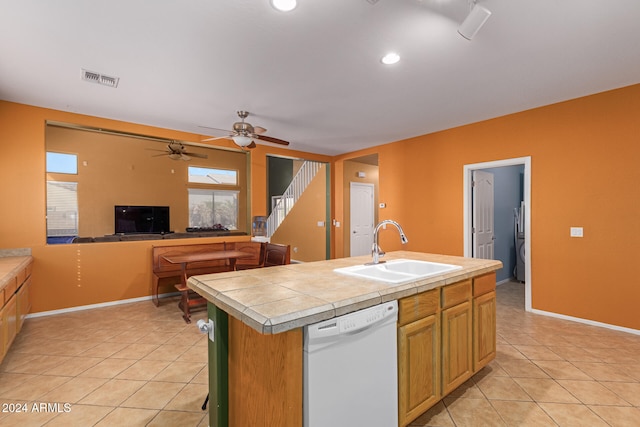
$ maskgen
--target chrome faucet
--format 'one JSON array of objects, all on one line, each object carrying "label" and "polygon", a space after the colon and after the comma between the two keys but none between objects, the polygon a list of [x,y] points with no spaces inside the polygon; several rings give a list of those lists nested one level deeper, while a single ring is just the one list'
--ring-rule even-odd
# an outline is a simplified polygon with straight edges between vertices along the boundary
[{"label": "chrome faucet", "polygon": [[378,234],[381,227],[387,224],[390,224],[396,227],[399,233],[402,244],[408,243],[408,239],[405,234],[401,226],[396,222],[392,220],[383,220],[375,227],[374,232],[374,240],[372,248],[372,253],[373,261],[368,265],[375,264],[383,263],[386,261],[381,261],[378,259],[386,254],[381,249],[378,244]]}]

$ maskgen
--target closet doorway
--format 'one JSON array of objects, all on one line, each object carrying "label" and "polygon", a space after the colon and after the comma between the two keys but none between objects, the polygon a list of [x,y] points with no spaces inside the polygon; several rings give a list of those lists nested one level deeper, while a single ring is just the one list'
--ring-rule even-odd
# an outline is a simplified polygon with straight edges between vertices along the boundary
[{"label": "closet doorway", "polygon": [[464,184],[463,193],[464,201],[463,205],[464,237],[464,257],[472,257],[474,253],[473,228],[473,179],[474,171],[478,171],[509,166],[522,166],[522,197],[523,201],[521,213],[524,233],[527,237],[524,243],[524,254],[525,310],[531,311],[531,289],[532,285],[531,262],[531,252],[530,248],[531,234],[531,157],[518,158],[464,165]]}]

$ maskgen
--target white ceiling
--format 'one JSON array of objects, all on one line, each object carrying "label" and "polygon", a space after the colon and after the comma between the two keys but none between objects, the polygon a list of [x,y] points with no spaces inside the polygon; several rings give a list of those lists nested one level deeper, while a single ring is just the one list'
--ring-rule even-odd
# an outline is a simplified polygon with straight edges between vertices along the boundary
[{"label": "white ceiling", "polygon": [[[366,0],[298,0],[298,7],[291,13],[276,12],[266,0],[0,0],[0,99],[56,109],[203,134],[215,134],[198,126],[229,129],[237,119],[236,110],[250,111],[249,123],[267,128],[267,135],[290,141],[293,149],[326,154],[339,154],[520,111],[640,82],[640,0],[477,0],[493,14],[472,42],[461,37],[456,30],[469,11],[468,0],[379,0],[375,5]],[[81,81],[81,68],[121,78],[116,89]],[[402,55],[400,63],[386,67],[379,62],[381,55],[392,50]]]}]

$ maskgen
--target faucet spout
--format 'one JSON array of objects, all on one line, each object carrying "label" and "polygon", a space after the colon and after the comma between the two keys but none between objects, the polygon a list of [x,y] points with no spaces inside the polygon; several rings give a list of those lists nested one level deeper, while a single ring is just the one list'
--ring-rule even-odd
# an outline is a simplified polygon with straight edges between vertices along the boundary
[{"label": "faucet spout", "polygon": [[379,231],[384,225],[389,224],[394,226],[398,231],[400,235],[401,243],[404,244],[408,243],[408,239],[405,234],[402,228],[396,221],[390,220],[382,220],[374,229],[374,240],[372,248],[372,255],[373,259],[370,264],[378,264],[384,262],[379,260],[380,256],[384,256],[385,252],[380,249],[378,242],[378,237]]}]

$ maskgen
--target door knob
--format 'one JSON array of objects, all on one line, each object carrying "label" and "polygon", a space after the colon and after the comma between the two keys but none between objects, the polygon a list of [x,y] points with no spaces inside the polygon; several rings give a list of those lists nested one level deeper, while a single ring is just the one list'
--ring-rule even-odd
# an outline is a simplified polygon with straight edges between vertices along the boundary
[{"label": "door knob", "polygon": [[214,335],[215,337],[215,332],[213,320],[209,319],[206,321],[202,319],[201,319],[197,321],[197,326],[200,331],[201,332],[209,335],[209,339],[213,342],[215,342]]}]

